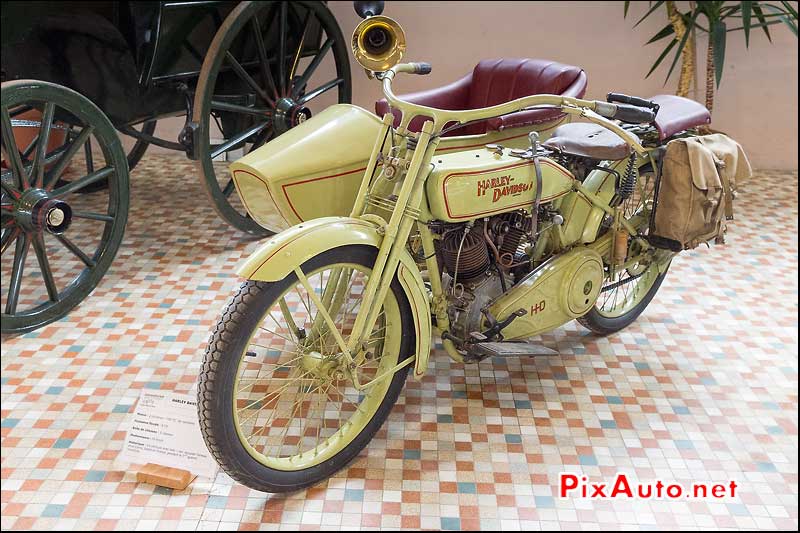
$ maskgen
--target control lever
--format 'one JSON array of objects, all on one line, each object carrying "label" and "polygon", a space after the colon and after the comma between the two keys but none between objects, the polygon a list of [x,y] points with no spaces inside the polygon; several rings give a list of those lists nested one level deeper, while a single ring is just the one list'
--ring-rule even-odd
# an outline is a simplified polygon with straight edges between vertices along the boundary
[{"label": "control lever", "polygon": [[519,309],[510,314],[505,320],[498,321],[494,318],[488,308],[485,308],[481,310],[490,325],[488,329],[482,332],[472,332],[470,335],[473,343],[480,342],[485,342],[493,339],[500,334],[502,340],[501,331],[518,318],[527,314],[526,310],[522,308]]}]

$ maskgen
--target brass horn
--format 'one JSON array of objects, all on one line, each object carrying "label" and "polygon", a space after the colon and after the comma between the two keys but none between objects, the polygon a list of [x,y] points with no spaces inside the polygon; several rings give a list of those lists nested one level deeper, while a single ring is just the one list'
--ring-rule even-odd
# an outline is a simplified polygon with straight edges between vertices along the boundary
[{"label": "brass horn", "polygon": [[358,63],[368,71],[377,72],[383,72],[389,69],[399,62],[406,50],[406,41],[403,29],[397,22],[389,17],[379,15],[366,18],[357,26],[353,33],[351,45],[354,56]]}]

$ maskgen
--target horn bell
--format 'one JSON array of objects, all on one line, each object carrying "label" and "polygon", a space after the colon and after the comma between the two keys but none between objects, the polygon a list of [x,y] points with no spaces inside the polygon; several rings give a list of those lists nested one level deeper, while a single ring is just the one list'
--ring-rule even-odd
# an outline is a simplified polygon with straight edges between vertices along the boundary
[{"label": "horn bell", "polygon": [[356,61],[368,71],[383,72],[389,69],[399,62],[406,50],[406,39],[402,27],[394,20],[389,17],[379,15],[370,17],[362,21],[354,30],[351,43],[352,50]]}]

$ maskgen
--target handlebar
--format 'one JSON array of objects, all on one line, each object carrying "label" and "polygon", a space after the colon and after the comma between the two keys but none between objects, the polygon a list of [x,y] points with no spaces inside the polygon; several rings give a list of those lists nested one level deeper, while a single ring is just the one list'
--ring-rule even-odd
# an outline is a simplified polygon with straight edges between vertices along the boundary
[{"label": "handlebar", "polygon": [[596,101],[595,111],[602,116],[607,118],[619,120],[623,122],[637,124],[646,123],[650,123],[655,120],[656,112],[651,109],[625,104],[617,104],[606,102],[602,102]]},{"label": "handlebar", "polygon": [[659,109],[659,105],[652,101],[637,97],[627,95],[619,93],[609,92],[607,95],[607,102],[616,103],[629,104],[634,106],[647,108],[652,110],[657,113]]}]

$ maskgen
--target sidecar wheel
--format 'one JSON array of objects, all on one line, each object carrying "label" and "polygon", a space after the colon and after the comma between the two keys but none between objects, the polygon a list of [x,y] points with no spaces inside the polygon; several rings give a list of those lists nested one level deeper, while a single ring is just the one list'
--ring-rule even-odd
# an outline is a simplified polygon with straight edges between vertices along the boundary
[{"label": "sidecar wheel", "polygon": [[[295,273],[276,283],[247,281],[226,308],[213,333],[205,354],[198,387],[198,407],[201,429],[207,447],[224,471],[238,482],[256,490],[275,493],[296,491],[324,480],[348,464],[367,445],[388,416],[403,387],[409,366],[359,392],[342,372],[345,366],[334,335]],[[347,342],[377,250],[363,246],[343,246],[318,255],[301,266],[309,285],[326,307],[342,338]],[[415,344],[412,312],[399,283],[395,278],[369,339],[365,343],[364,358],[355,363],[361,385],[412,357]]]}]

